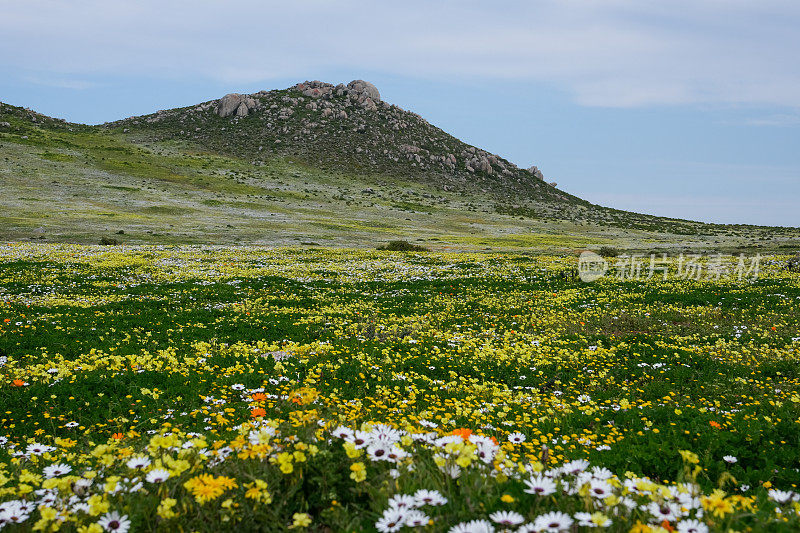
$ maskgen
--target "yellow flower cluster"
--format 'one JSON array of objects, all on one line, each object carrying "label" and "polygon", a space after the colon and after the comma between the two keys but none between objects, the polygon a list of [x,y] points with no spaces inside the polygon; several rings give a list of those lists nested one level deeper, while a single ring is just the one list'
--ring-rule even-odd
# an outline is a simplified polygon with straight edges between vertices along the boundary
[{"label": "yellow flower cluster", "polygon": [[236,487],[237,485],[234,479],[223,476],[215,476],[208,474],[202,474],[188,480],[184,483],[184,487],[189,490],[199,503],[205,503],[211,500],[218,498],[228,490]]}]

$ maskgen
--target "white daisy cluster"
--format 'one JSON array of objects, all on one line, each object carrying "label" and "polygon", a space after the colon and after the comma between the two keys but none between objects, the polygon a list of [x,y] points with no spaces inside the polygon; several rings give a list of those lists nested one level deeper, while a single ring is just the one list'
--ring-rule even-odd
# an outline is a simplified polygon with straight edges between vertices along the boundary
[{"label": "white daisy cluster", "polygon": [[427,506],[440,506],[447,503],[447,499],[437,491],[421,489],[412,495],[395,495],[388,501],[388,507],[380,518],[375,524],[377,530],[384,533],[397,531],[404,527],[419,527],[428,525],[430,519],[420,508]]},{"label": "white daisy cluster", "polygon": [[773,489],[769,489],[768,494],[769,498],[775,502],[780,505],[785,504],[791,502],[800,502],[800,493],[795,492],[790,490],[785,491]]},{"label": "white daisy cluster", "polygon": [[331,434],[353,444],[356,449],[365,449],[367,457],[374,462],[383,461],[395,463],[407,457],[408,453],[403,448],[400,442],[406,432],[384,424],[377,424],[372,427],[370,431],[355,430],[342,426],[335,429]]},{"label": "white daisy cluster", "polygon": [[0,504],[0,530],[7,524],[20,524],[26,522],[36,507],[35,503],[22,500],[12,500]]},{"label": "white daisy cluster", "polygon": [[[474,434],[438,436],[432,433],[410,433],[380,424],[358,430],[340,426],[331,433],[357,449],[364,449],[371,462],[389,461],[398,464],[397,468],[415,469],[412,461],[422,449],[431,452],[437,466],[446,476],[457,478],[469,470],[479,469],[482,475],[496,476],[502,475],[523,483],[523,492],[537,499],[553,495],[563,502],[580,502],[580,507],[591,501],[590,509],[570,514],[562,511],[550,511],[530,519],[515,511],[494,511],[485,518],[477,518],[451,526],[450,533],[476,533],[515,529],[519,533],[566,531],[574,527],[591,528],[610,528],[617,519],[627,519],[635,514],[654,527],[659,527],[665,521],[673,524],[679,533],[705,533],[709,530],[702,520],[704,513],[699,486],[687,484],[664,486],[645,478],[631,477],[620,479],[606,468],[591,465],[587,460],[575,460],[547,470],[539,463],[533,463],[523,469],[511,467],[500,447],[492,438]],[[421,510],[425,506],[442,506],[448,502],[439,492],[421,490],[411,495],[395,494],[375,526],[380,532],[391,532],[441,521],[444,517],[430,516]],[[776,502],[783,503],[800,498],[796,493],[773,491],[769,494]],[[410,450],[414,442],[419,446],[414,453]],[[521,434],[514,434],[510,440],[519,440]]]}]

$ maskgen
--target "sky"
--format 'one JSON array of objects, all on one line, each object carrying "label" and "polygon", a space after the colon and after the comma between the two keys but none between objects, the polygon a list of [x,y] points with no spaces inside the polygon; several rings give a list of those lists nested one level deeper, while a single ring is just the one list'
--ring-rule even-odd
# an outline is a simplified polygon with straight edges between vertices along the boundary
[{"label": "sky", "polygon": [[362,78],[376,84],[384,100],[416,113],[464,141],[500,155],[524,168],[536,164],[559,188],[595,203],[621,209],[711,222],[800,226],[800,3],[795,0],[425,0],[385,1],[151,0],[0,0],[0,100],[75,122],[98,123],[218,98],[227,93],[285,88],[299,81],[316,79],[336,83]]}]

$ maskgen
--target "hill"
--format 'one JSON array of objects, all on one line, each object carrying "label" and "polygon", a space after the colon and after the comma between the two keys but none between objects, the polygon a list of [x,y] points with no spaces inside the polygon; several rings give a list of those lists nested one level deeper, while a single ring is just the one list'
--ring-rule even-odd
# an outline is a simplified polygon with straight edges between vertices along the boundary
[{"label": "hill", "polygon": [[0,176],[3,182],[0,240],[30,239],[91,242],[113,235],[122,242],[313,244],[373,247],[392,239],[406,239],[435,248],[451,246],[466,249],[540,248],[566,250],[607,245],[641,250],[708,249],[734,250],[795,248],[800,240],[800,229],[716,225],[644,215],[596,206],[547,184],[538,169],[524,170],[499,156],[462,142],[415,114],[383,101],[377,88],[361,79],[346,85],[307,81],[283,90],[263,91],[249,95],[229,94],[220,99],[95,126],[68,123],[22,108],[0,104]]}]

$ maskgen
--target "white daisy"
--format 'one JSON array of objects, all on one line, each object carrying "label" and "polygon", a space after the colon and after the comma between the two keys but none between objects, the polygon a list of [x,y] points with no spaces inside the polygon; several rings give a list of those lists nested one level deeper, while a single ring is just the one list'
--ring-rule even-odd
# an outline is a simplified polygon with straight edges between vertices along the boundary
[{"label": "white daisy", "polygon": [[33,443],[28,445],[26,449],[26,454],[31,455],[41,455],[48,452],[55,451],[55,447],[50,446],[37,443]]},{"label": "white daisy", "polygon": [[689,519],[679,522],[677,525],[677,529],[678,533],[708,533],[709,529],[707,525],[697,520],[693,519]]},{"label": "white daisy", "polygon": [[769,497],[773,500],[780,504],[786,503],[792,499],[793,493],[792,491],[782,491],[774,489],[770,489],[768,492]]},{"label": "white daisy", "polygon": [[128,515],[120,515],[117,511],[113,511],[104,515],[98,520],[98,524],[103,527],[106,531],[120,533],[126,533],[130,527],[131,523],[127,516]]},{"label": "white daisy", "polygon": [[388,504],[389,508],[398,509],[412,509],[416,508],[418,504],[416,498],[411,495],[395,495],[389,499]]},{"label": "white daisy", "polygon": [[592,477],[599,480],[605,480],[609,479],[613,477],[613,473],[608,469],[603,467],[599,467],[595,466],[591,470]]},{"label": "white daisy", "polygon": [[147,473],[145,478],[147,482],[152,483],[162,483],[167,480],[170,476],[169,470],[161,469],[154,469]]},{"label": "white daisy", "polygon": [[490,515],[490,519],[496,523],[506,526],[512,527],[524,523],[524,518],[521,514],[511,511],[498,511]]},{"label": "white daisy", "polygon": [[534,476],[529,479],[524,481],[527,487],[523,492],[540,496],[546,496],[555,492],[556,490],[556,486],[555,482],[548,478],[540,476]]},{"label": "white daisy", "polygon": [[59,477],[67,474],[72,471],[72,468],[68,465],[62,463],[60,464],[53,464],[45,467],[43,471],[43,475],[47,478]]},{"label": "white daisy", "polygon": [[398,531],[405,526],[405,520],[408,513],[403,509],[392,508],[385,510],[382,516],[375,524],[376,529],[382,533],[390,533]]},{"label": "white daisy", "polygon": [[664,521],[673,522],[681,514],[679,505],[678,504],[663,502],[665,503],[660,504],[656,502],[651,502],[647,507],[648,512],[657,519],[658,522]]},{"label": "white daisy", "polygon": [[367,450],[367,454],[372,461],[386,461],[390,460],[390,452],[389,447],[385,444],[373,444],[368,446]]},{"label": "white daisy", "polygon": [[29,517],[31,508],[20,500],[13,500],[0,504],[0,529],[4,523],[15,523],[17,524],[25,522]]},{"label": "white daisy", "polygon": [[355,449],[360,449],[365,447],[369,444],[370,434],[360,430],[357,430],[351,439],[346,439],[355,445]]},{"label": "white daisy", "polygon": [[731,455],[727,455],[723,457],[723,459],[724,461],[731,464],[735,463],[738,461],[737,457]]},{"label": "white daisy", "polygon": [[603,480],[593,479],[590,483],[589,494],[593,497],[599,499],[604,499],[612,494],[613,488],[610,484]]},{"label": "white daisy", "polygon": [[428,525],[430,518],[422,512],[418,510],[410,510],[406,516],[405,523],[406,527],[420,527]]},{"label": "white daisy", "polygon": [[332,435],[345,440],[352,438],[354,435],[354,430],[344,426],[340,426],[333,430]]},{"label": "white daisy", "polygon": [[580,512],[575,513],[574,517],[578,522],[579,527],[596,527],[596,524],[592,521],[592,517],[591,513],[585,512]]},{"label": "white daisy", "polygon": [[127,464],[128,468],[133,469],[141,469],[145,468],[151,464],[150,458],[145,456],[136,456],[128,460],[126,464]]},{"label": "white daisy", "polygon": [[495,529],[491,522],[484,520],[473,520],[469,522],[464,522],[452,527],[449,531],[449,533],[494,533]]},{"label": "white daisy", "polygon": [[430,490],[420,489],[413,495],[416,501],[418,506],[426,505],[439,506],[446,504],[448,500],[442,496],[440,492],[435,490]]},{"label": "white daisy", "polygon": [[585,460],[574,460],[564,464],[561,469],[565,474],[570,475],[576,475],[584,471],[588,468],[590,463]]},{"label": "white daisy", "polygon": [[533,526],[535,531],[557,532],[569,529],[573,525],[573,520],[567,513],[557,512],[550,512],[540,516],[535,519]]},{"label": "white daisy", "polygon": [[515,444],[519,444],[525,441],[527,437],[523,434],[519,432],[515,432],[508,435],[508,441]]}]

